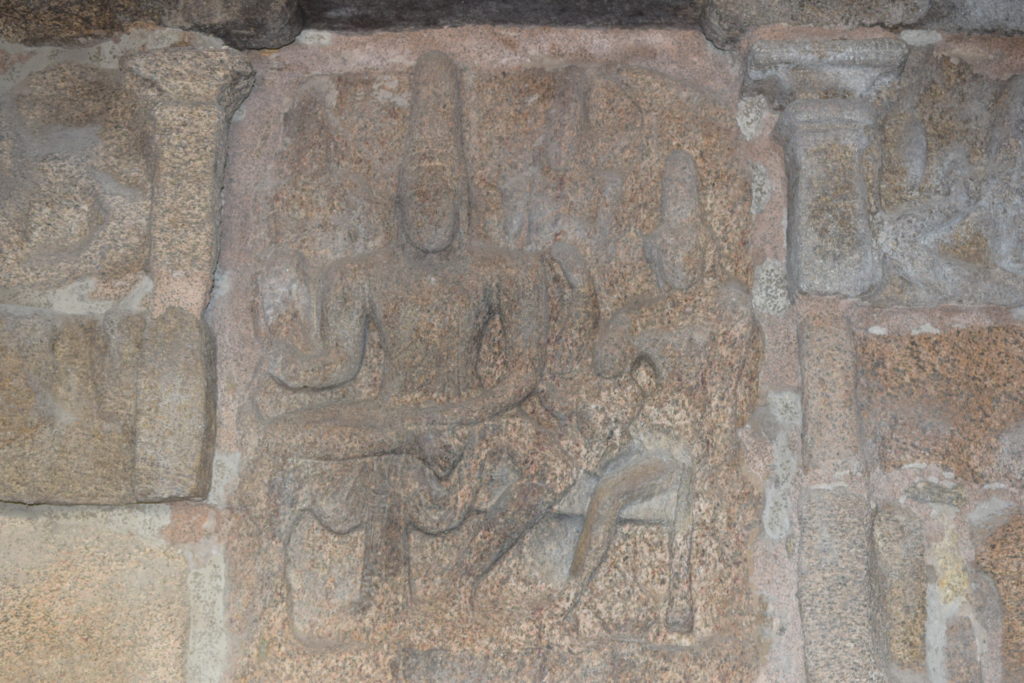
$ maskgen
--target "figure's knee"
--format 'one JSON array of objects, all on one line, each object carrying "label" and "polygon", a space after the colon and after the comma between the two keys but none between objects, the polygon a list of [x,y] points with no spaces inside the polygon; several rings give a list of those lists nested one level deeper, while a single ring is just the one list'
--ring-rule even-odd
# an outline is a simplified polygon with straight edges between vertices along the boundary
[{"label": "figure's knee", "polygon": [[678,483],[679,467],[674,463],[652,458],[631,464],[606,474],[599,480],[593,496],[607,505],[614,501],[619,501],[619,507],[655,496],[676,487]]},{"label": "figure's knee", "polygon": [[537,481],[544,484],[553,491],[561,492],[567,489],[572,485],[579,473],[579,467],[569,450],[563,447],[555,435],[547,432],[539,432],[536,437],[531,455],[531,462],[534,466]]},{"label": "figure's knee", "polygon": [[576,475],[573,459],[553,432],[540,427],[528,419],[515,418],[508,420],[488,436],[484,447],[492,456],[506,459],[521,481],[526,481],[550,491],[562,492],[571,485]]}]

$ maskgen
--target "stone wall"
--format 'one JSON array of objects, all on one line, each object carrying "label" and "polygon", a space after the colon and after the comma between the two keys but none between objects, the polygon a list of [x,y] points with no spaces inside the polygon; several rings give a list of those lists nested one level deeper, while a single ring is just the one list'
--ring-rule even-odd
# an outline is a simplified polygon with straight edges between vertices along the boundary
[{"label": "stone wall", "polygon": [[[455,21],[447,3],[424,3],[411,15],[392,3],[236,2],[1,4],[0,119],[0,565],[0,680],[417,680],[1014,681],[1024,677],[1024,42],[1015,3],[851,3],[645,2],[609,9],[482,5]],[[491,24],[365,33],[334,29],[479,22]]]}]

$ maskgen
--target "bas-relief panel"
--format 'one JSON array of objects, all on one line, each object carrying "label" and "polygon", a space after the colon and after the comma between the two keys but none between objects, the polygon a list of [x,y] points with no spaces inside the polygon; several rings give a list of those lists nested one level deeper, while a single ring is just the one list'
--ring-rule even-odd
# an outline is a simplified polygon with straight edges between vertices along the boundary
[{"label": "bas-relief panel", "polygon": [[237,52],[209,47],[207,39],[179,32],[139,32],[117,44],[103,43],[91,48],[50,50],[0,44],[6,65],[0,81],[0,369],[0,501],[29,503],[126,503],[200,497],[207,490],[214,428],[213,343],[201,318],[214,269],[224,133],[230,115],[251,86],[251,68]]},{"label": "bas-relief panel", "polygon": [[1018,306],[1024,301],[1024,209],[1018,190],[1024,173],[1021,148],[1024,137],[1024,78],[1019,74],[999,79],[984,75],[960,59],[925,49],[910,50],[905,76],[887,95],[887,113],[880,119],[878,198],[872,218],[879,252],[885,257],[885,269],[873,298],[880,304],[932,305],[940,303]]},{"label": "bas-relief panel", "polygon": [[[619,671],[741,673],[754,666],[759,616],[748,586],[747,549],[759,515],[758,491],[744,478],[735,434],[755,398],[761,341],[748,296],[749,184],[724,98],[635,59],[589,63],[549,59],[513,68],[460,61],[439,51],[422,51],[414,65],[398,60],[373,68],[310,76],[299,58],[268,74],[233,132],[235,149],[260,139],[260,152],[240,155],[229,181],[258,188],[229,210],[228,226],[246,225],[247,234],[225,235],[224,269],[252,327],[227,331],[252,349],[250,365],[226,371],[252,379],[237,421],[246,461],[238,496],[246,507],[231,550],[238,583],[235,617],[250,643],[239,669],[322,670],[412,677],[613,675]],[[257,576],[269,577],[281,587],[270,595]]]}]

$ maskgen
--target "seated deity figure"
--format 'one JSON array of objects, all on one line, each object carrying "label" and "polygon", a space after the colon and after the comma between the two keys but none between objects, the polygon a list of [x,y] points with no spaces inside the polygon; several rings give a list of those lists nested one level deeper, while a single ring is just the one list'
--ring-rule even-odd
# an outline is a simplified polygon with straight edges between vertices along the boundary
[{"label": "seated deity figure", "polygon": [[[442,53],[427,53],[417,61],[413,76],[413,95],[406,147],[398,178],[397,239],[378,250],[331,263],[317,295],[317,351],[304,353],[282,339],[273,344],[267,368],[271,375],[286,388],[308,391],[336,388],[354,381],[361,371],[370,327],[376,328],[384,361],[376,396],[354,400],[336,400],[274,417],[266,431],[265,447],[285,458],[402,463],[433,475],[435,486],[498,461],[515,472],[510,484],[471,521],[470,535],[449,572],[454,592],[473,587],[570,485],[572,474],[555,434],[520,407],[536,389],[543,372],[549,320],[545,267],[539,255],[470,242],[466,234],[469,194],[462,139],[459,74],[454,63]],[[416,527],[416,519],[395,519],[385,537],[367,545],[362,591],[373,591],[366,573],[404,575],[408,584],[408,526]],[[396,489],[386,493],[388,515],[400,515],[416,492],[400,490],[410,478],[401,475],[374,485]],[[490,368],[488,383],[481,380],[481,347],[490,330],[497,330],[500,368]],[[465,513],[470,507],[463,496],[458,503]],[[447,528],[463,523],[448,519]]]},{"label": "seated deity figure", "polygon": [[623,377],[644,364],[653,374],[654,388],[646,392],[640,413],[630,427],[630,439],[605,466],[588,504],[570,570],[571,610],[577,603],[610,549],[621,512],[628,506],[668,493],[674,507],[663,521],[669,528],[670,562],[665,627],[680,633],[692,632],[694,621],[690,576],[694,474],[708,445],[701,425],[722,373],[740,373],[738,368],[727,367],[715,354],[719,344],[749,343],[756,330],[745,293],[734,283],[716,284],[707,279],[706,254],[711,242],[700,211],[697,170],[692,156],[676,150],[666,160],[662,188],[662,221],[657,231],[646,238],[644,252],[661,293],[657,296],[628,303],[601,325],[595,346],[594,363],[597,375],[607,378]]}]

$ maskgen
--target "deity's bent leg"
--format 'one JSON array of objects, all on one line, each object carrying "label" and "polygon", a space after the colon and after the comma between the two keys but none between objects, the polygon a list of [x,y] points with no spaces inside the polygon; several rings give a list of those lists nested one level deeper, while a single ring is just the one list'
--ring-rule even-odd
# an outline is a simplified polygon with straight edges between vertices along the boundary
[{"label": "deity's bent leg", "polygon": [[691,633],[694,625],[694,615],[691,588],[691,561],[693,532],[692,515],[692,467],[684,464],[680,473],[675,511],[671,536],[669,578],[669,594],[666,618],[666,625],[670,630],[681,633]]},{"label": "deity's bent leg", "polygon": [[454,570],[468,581],[475,581],[483,577],[522,536],[546,514],[572,482],[574,474],[567,455],[554,434],[539,427],[528,417],[509,417],[485,427],[479,447],[480,457],[486,458],[491,466],[503,460],[513,467],[516,478],[483,515]]},{"label": "deity's bent leg", "polygon": [[596,487],[589,503],[570,569],[570,577],[574,590],[573,602],[574,604],[603,560],[614,537],[615,526],[623,508],[632,503],[647,499],[671,489],[678,480],[680,464],[662,457],[642,457],[601,478]]}]

